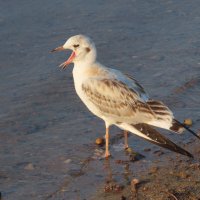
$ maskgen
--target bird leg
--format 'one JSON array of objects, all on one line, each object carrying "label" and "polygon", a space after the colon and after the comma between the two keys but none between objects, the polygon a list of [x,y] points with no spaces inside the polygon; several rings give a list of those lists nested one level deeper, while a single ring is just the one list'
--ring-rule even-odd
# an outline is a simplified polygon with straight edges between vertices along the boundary
[{"label": "bird leg", "polygon": [[125,140],[124,147],[126,150],[129,146],[128,145],[128,131],[124,130],[124,138]]},{"label": "bird leg", "polygon": [[110,156],[109,147],[109,128],[106,128],[105,141],[106,139],[106,147],[105,154],[105,158],[108,158]]}]

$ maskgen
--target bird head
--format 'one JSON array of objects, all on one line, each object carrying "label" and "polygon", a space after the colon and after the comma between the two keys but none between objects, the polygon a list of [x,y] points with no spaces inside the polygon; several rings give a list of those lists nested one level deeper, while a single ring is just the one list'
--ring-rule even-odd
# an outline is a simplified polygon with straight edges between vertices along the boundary
[{"label": "bird head", "polygon": [[63,68],[63,69],[67,67],[70,63],[74,63],[75,64],[79,62],[91,63],[95,61],[96,59],[96,49],[94,44],[89,37],[82,35],[76,35],[71,37],[70,37],[63,45],[56,48],[51,51],[52,52],[67,50],[71,50],[72,52],[69,58],[59,66]]}]

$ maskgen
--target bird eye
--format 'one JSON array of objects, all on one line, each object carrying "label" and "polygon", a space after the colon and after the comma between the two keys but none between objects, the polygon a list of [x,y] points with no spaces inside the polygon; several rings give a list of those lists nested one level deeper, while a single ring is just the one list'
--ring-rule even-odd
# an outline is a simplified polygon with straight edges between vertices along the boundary
[{"label": "bird eye", "polygon": [[77,44],[72,46],[75,48],[79,47],[79,44]]}]

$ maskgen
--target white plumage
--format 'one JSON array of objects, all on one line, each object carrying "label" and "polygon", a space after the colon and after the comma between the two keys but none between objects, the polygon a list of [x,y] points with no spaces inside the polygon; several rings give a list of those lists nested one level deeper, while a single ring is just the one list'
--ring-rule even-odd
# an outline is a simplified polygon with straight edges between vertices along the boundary
[{"label": "white plumage", "polygon": [[88,37],[81,35],[77,35],[68,39],[64,45],[53,50],[56,51],[67,49],[72,50],[72,54],[68,60],[61,64],[61,67],[64,68],[72,62],[74,63],[73,74],[75,88],[78,95],[90,111],[97,116],[105,121],[106,129],[106,150],[105,155],[107,158],[110,154],[108,147],[109,139],[109,129],[110,125],[115,125],[124,130],[129,131],[152,142],[169,149],[186,155],[191,156],[188,152],[179,147],[156,131],[150,126],[155,126],[177,132],[181,132],[183,130],[179,123],[177,124],[172,113],[167,106],[165,106],[162,102],[149,99],[142,86],[134,79],[128,75],[126,75],[117,70],[106,67],[96,61],[96,49],[94,44]]}]

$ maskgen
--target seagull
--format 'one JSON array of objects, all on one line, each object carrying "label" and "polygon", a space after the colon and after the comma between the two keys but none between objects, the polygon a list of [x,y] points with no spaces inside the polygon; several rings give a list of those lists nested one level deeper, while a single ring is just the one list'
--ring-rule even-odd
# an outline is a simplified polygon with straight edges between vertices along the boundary
[{"label": "seagull", "polygon": [[89,37],[82,35],[76,35],[69,38],[63,45],[56,48],[51,51],[52,52],[67,50],[71,50],[72,52],[69,58],[59,66],[64,70],[70,63],[74,63],[73,74],[74,83],[76,92],[80,98],[89,110],[104,121],[106,130],[105,137],[106,142],[105,149],[105,158],[107,158],[111,155],[109,149],[109,137],[110,139],[109,128],[111,125],[115,125],[124,131],[125,141],[125,148],[128,147],[127,133],[130,132],[135,134],[152,143],[189,157],[193,157],[192,154],[180,147],[158,132],[154,127],[157,127],[177,133],[181,133],[186,129],[198,138],[200,138],[196,133],[174,118],[172,111],[162,102],[149,98],[143,87],[133,78],[129,75],[125,74],[118,70],[107,67],[96,61],[97,53],[95,45]]}]

